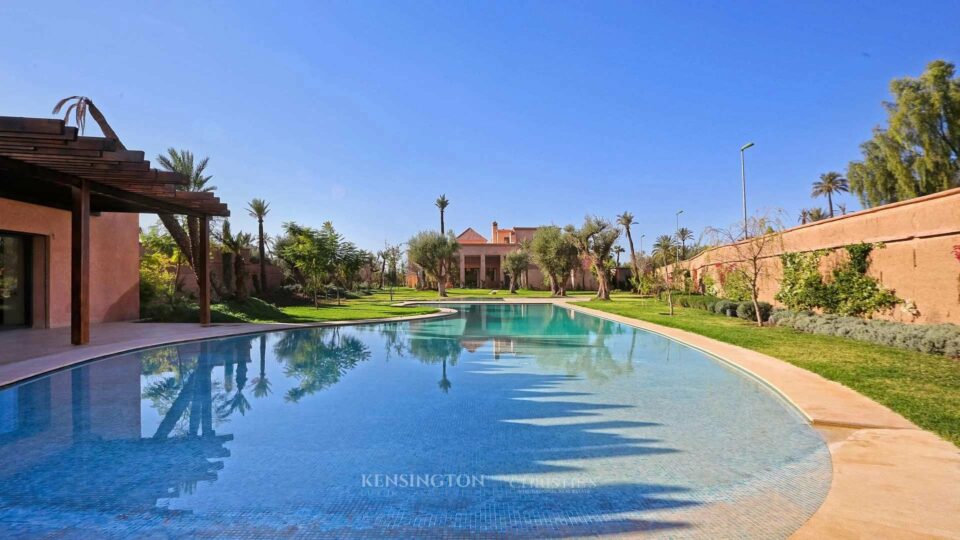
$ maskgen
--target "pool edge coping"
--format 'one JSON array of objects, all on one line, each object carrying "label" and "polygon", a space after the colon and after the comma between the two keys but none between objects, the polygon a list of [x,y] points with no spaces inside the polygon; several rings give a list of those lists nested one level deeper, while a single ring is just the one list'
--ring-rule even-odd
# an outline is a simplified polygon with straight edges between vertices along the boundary
[{"label": "pool edge coping", "polygon": [[[208,326],[193,326],[201,333],[208,328],[212,333],[181,338],[160,337],[143,338],[125,343],[121,342],[96,346],[98,347],[116,346],[108,351],[99,351],[83,354],[93,349],[77,349],[18,360],[0,365],[0,391],[24,383],[93,362],[121,355],[162,347],[202,341],[223,339],[254,334],[291,331],[299,329],[364,325],[436,319],[450,317],[458,312],[450,308],[438,307],[436,312],[423,314],[371,319],[321,321],[305,323],[266,322],[262,323],[215,323]],[[17,368],[21,368],[30,363],[39,363],[38,367],[33,369],[29,365],[24,372],[16,373]],[[135,321],[128,321],[123,324],[143,324]],[[13,372],[12,376],[6,373]]]}]

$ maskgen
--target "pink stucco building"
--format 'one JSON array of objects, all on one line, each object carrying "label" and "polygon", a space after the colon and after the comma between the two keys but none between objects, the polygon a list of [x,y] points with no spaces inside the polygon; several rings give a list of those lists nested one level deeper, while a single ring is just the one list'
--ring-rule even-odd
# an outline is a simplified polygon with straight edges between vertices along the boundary
[{"label": "pink stucco building", "polygon": [[[520,249],[521,243],[532,239],[539,227],[524,227],[500,228],[495,220],[491,226],[489,239],[472,228],[467,228],[456,237],[460,246],[458,263],[459,275],[449,276],[450,285],[495,289],[509,287],[510,276],[505,270],[505,256]],[[523,275],[519,276],[519,284],[523,287],[533,289],[549,289],[549,284],[536,265],[531,263]],[[587,267],[573,271],[569,279],[568,289],[592,289],[596,287],[596,279]],[[416,285],[416,273],[410,273],[407,280],[410,286]]]}]

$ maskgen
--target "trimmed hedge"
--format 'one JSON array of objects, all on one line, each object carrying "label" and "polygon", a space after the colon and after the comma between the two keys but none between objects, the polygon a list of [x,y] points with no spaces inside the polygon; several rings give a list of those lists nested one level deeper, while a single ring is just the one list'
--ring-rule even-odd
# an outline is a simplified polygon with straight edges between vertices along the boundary
[{"label": "trimmed hedge", "polygon": [[770,321],[774,324],[810,333],[843,337],[859,341],[926,353],[944,355],[950,357],[960,357],[960,326],[951,324],[922,325],[827,314],[817,314],[809,312],[795,312],[784,310],[778,310],[771,315]]},{"label": "trimmed hedge", "polygon": [[[756,320],[756,311],[752,301],[740,302],[737,308],[737,316],[742,319],[755,322]],[[762,321],[767,321],[771,314],[773,308],[771,304],[760,301],[758,304]]]}]

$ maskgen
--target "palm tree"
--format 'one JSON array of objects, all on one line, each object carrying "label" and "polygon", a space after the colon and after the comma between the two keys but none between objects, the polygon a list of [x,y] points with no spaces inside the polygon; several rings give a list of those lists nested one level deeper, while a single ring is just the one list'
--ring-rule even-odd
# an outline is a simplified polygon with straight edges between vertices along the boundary
[{"label": "palm tree", "polygon": [[119,137],[106,120],[104,116],[89,97],[81,96],[71,96],[58,101],[52,111],[52,114],[59,114],[63,106],[70,101],[75,100],[75,102],[68,107],[64,115],[64,122],[67,122],[72,111],[73,112],[76,124],[82,135],[85,130],[86,115],[88,111],[98,125],[104,137],[115,140],[120,150],[126,150]]},{"label": "palm tree", "polygon": [[676,235],[677,240],[681,243],[681,248],[680,253],[682,258],[686,258],[686,251],[685,242],[693,239],[693,232],[689,229],[685,227],[682,227],[677,230]]},{"label": "palm tree", "polygon": [[666,268],[670,257],[675,254],[676,244],[672,235],[660,235],[654,243],[652,251],[653,258],[659,255],[663,261],[664,275],[664,279],[667,284],[667,293],[669,309],[669,313],[672,317],[674,310],[672,299],[672,288]]},{"label": "palm tree", "polygon": [[445,224],[444,220],[446,207],[447,208],[450,202],[443,193],[435,202],[435,206],[439,209],[440,213],[440,231],[441,235],[445,235]]},{"label": "palm tree", "polygon": [[834,218],[834,209],[831,196],[835,193],[849,192],[849,181],[836,172],[828,172],[820,175],[820,180],[813,183],[813,188],[811,196],[815,198],[826,195],[828,199],[829,216]]},{"label": "palm tree", "polygon": [[810,220],[809,214],[809,210],[807,209],[802,209],[800,213],[800,216],[798,221],[802,224],[807,224]]},{"label": "palm tree", "polygon": [[654,257],[660,257],[664,266],[665,266],[669,263],[669,259],[675,255],[676,243],[673,236],[669,235],[660,235],[653,244],[652,253]]},{"label": "palm tree", "polygon": [[616,267],[619,268],[620,266],[620,255],[626,251],[622,246],[618,245],[617,245],[613,247],[612,252],[615,254],[616,258]]},{"label": "palm tree", "polygon": [[635,283],[639,283],[640,275],[639,266],[634,247],[631,231],[631,226],[636,224],[634,217],[630,212],[625,211],[617,217],[617,223],[624,228],[628,241],[633,274]]},{"label": "palm tree", "polygon": [[230,224],[228,220],[224,220],[222,228],[222,232],[216,235],[217,240],[222,244],[225,251],[233,254],[233,269],[234,283],[233,288],[236,299],[242,299],[245,297],[246,281],[246,261],[243,256],[243,251],[251,247],[253,239],[251,234],[240,231],[235,234],[231,233]]},{"label": "palm tree", "polygon": [[847,211],[847,205],[843,203],[839,203],[838,205],[838,209],[841,213],[841,215],[846,215]]},{"label": "palm tree", "polygon": [[828,217],[827,213],[821,208],[817,208],[807,209],[807,215],[810,222],[814,222],[822,220]]},{"label": "palm tree", "polygon": [[266,267],[266,256],[264,226],[264,218],[269,212],[269,203],[262,199],[254,198],[248,205],[248,211],[249,215],[258,220],[258,239],[260,274],[260,291],[261,295],[265,295],[267,290]]},{"label": "palm tree", "polygon": [[[441,236],[445,235],[445,211],[450,202],[445,196],[445,194],[440,194],[442,195],[436,199],[435,206],[440,210],[440,232]],[[441,261],[440,270],[438,280],[445,280],[445,275],[446,261]],[[496,239],[492,240],[496,242]]]},{"label": "palm tree", "polygon": [[[189,184],[182,186],[177,186],[177,190],[196,192],[205,192],[214,191],[216,187],[208,184],[213,176],[204,174],[210,158],[205,157],[197,163],[192,152],[185,150],[177,150],[171,147],[167,149],[167,154],[158,156],[157,161],[165,170],[181,174],[189,179]],[[159,218],[176,242],[178,246],[196,275],[196,259],[200,251],[200,217],[186,217],[187,231],[183,230],[183,225],[177,217],[171,214],[158,214]]]}]

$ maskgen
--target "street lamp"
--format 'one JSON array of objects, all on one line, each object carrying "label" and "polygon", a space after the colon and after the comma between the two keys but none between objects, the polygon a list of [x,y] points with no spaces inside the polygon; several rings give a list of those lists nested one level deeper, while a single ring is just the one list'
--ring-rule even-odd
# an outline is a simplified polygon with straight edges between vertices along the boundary
[{"label": "street lamp", "polygon": [[741,167],[742,191],[742,195],[744,238],[745,240],[748,235],[747,214],[746,193],[745,170],[745,163],[744,154],[745,150],[755,145],[752,141],[740,147]]},{"label": "street lamp", "polygon": [[675,234],[678,242],[677,247],[677,263],[679,263],[681,256],[680,249],[680,245],[679,222],[679,216],[685,211],[680,210],[675,213],[676,219],[676,230]]}]

